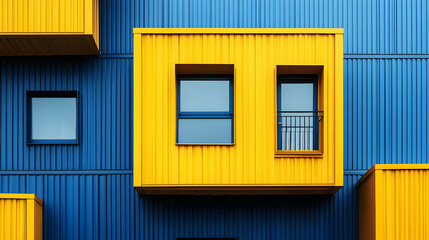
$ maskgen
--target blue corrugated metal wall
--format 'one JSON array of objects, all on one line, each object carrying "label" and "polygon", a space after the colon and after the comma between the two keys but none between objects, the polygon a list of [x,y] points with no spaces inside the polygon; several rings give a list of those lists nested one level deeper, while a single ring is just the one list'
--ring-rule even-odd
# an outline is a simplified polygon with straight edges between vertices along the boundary
[{"label": "blue corrugated metal wall", "polygon": [[132,27],[159,27],[163,28],[188,27],[206,28],[210,27],[245,28],[344,28],[344,54],[429,54],[429,30],[429,4],[427,0],[289,0],[178,0],[101,0],[100,6],[101,22],[101,48],[104,53],[132,53]]},{"label": "blue corrugated metal wall", "polygon": [[[357,193],[355,184],[363,172],[376,163],[428,163],[429,117],[429,59],[429,3],[425,0],[346,0],[271,0],[203,0],[100,0],[101,57],[54,57],[0,58],[0,192],[20,192],[35,193],[44,200],[44,239],[174,239],[178,237],[236,237],[241,240],[246,239],[358,239]],[[344,89],[345,93],[345,172],[343,189],[331,197],[219,197],[160,197],[138,197],[132,186],[132,27],[340,27],[345,29]],[[76,146],[26,146],[25,141],[25,123],[26,117],[25,90],[78,90],[80,95],[80,144]]]},{"label": "blue corrugated metal wall", "polygon": [[[53,57],[51,58],[15,58],[5,59],[0,62],[0,92],[1,120],[0,153],[1,159],[0,170],[83,170],[96,169],[100,170],[115,169],[132,169],[132,60],[116,58],[112,59],[102,58],[74,57]],[[79,126],[80,145],[26,145],[26,116],[26,90],[79,90],[79,107],[80,111]]]}]

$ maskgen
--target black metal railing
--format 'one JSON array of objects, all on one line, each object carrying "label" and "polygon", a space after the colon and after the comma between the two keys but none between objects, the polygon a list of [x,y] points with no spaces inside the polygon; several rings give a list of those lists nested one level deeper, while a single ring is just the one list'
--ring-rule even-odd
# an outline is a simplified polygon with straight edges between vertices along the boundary
[{"label": "black metal railing", "polygon": [[323,119],[323,111],[279,111],[277,115],[278,127],[278,134],[277,132],[278,140],[278,150],[294,151],[305,150],[318,150],[319,146],[319,134],[320,124]]}]

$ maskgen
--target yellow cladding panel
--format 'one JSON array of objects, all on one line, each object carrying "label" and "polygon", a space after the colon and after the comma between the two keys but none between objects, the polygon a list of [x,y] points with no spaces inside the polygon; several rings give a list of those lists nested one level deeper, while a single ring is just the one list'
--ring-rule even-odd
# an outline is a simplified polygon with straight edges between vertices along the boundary
[{"label": "yellow cladding panel", "polygon": [[[257,188],[262,191],[271,187],[290,193],[331,193],[337,191],[343,184],[343,38],[342,29],[134,29],[134,185],[138,190],[147,191],[164,189],[166,193],[179,189],[186,190],[205,189],[209,192],[216,188],[220,190]],[[176,64],[234,64],[235,100],[234,144],[230,146],[212,145],[214,146],[176,145]],[[323,136],[323,149],[317,154],[276,155],[276,70],[279,65],[317,66],[323,70],[320,77],[323,81],[322,107],[324,111]]]},{"label": "yellow cladding panel", "polygon": [[35,194],[0,194],[0,240],[43,240],[43,203]]},{"label": "yellow cladding panel", "polygon": [[98,0],[2,0],[0,3],[0,55],[6,56],[13,55],[61,55],[98,54],[99,38],[99,21]]},{"label": "yellow cladding panel", "polygon": [[382,164],[378,165],[374,165],[361,179],[358,183],[359,189],[359,239],[371,240],[372,239],[380,240],[391,239],[429,239],[429,164]]}]

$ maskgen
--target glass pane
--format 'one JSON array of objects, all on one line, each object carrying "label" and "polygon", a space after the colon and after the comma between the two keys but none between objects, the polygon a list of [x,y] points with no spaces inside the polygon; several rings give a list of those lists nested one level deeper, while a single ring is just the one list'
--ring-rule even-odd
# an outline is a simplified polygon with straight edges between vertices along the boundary
[{"label": "glass pane", "polygon": [[282,83],[281,86],[281,111],[313,111],[313,83]]},{"label": "glass pane", "polygon": [[[314,124],[318,123],[317,117],[314,117],[314,110],[313,93],[314,89],[313,83],[281,83],[281,111],[286,111],[279,114],[280,134],[280,150],[314,150],[314,132],[315,128]],[[299,111],[301,111],[308,111],[305,113]],[[292,113],[287,111],[294,111]]]},{"label": "glass pane", "polygon": [[34,97],[32,100],[32,139],[55,139],[59,140],[76,139],[76,98],[44,98]]},{"label": "glass pane", "polygon": [[225,80],[202,81],[194,80],[182,80],[180,88],[180,108],[182,112],[202,111],[211,112],[229,112],[229,86],[230,82]]},{"label": "glass pane", "polygon": [[178,133],[179,133],[178,139],[178,143],[232,143],[231,135],[232,127],[232,119],[179,119]]}]

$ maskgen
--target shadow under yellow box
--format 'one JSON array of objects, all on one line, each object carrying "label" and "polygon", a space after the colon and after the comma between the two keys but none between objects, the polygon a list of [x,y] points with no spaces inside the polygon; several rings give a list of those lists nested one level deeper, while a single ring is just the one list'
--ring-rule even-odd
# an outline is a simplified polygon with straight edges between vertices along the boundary
[{"label": "shadow under yellow box", "polygon": [[0,56],[46,55],[99,55],[99,0],[52,0],[48,1],[32,0],[2,0],[0,7]]},{"label": "shadow under yellow box", "polygon": [[[343,29],[337,29],[191,29],[148,29],[134,29],[134,186],[140,194],[333,194],[343,186]],[[231,144],[177,144],[177,99],[177,68],[178,64],[187,66],[188,71],[201,73],[201,65],[233,65],[234,108],[233,133],[233,140]],[[317,77],[318,91],[317,110],[323,113],[317,132],[318,149],[308,150],[278,150],[277,115],[277,82],[279,74],[304,75],[313,75]]]}]

